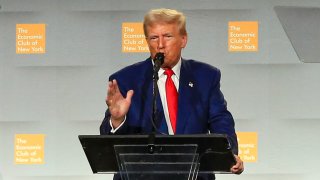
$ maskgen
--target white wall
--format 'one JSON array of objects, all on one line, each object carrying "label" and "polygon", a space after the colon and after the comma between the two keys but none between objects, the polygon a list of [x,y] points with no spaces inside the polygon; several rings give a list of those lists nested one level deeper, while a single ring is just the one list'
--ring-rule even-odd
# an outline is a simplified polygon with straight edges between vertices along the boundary
[{"label": "white wall", "polygon": [[[103,118],[106,107],[104,101],[108,76],[113,72],[125,66],[147,58],[147,53],[126,54],[121,52],[121,22],[142,22],[144,13],[151,8],[167,7],[181,10],[187,15],[189,38],[189,43],[183,53],[183,57],[196,59],[216,66],[222,70],[222,89],[228,102],[228,106],[235,118],[237,131],[257,131],[259,136],[258,163],[245,163],[246,170],[242,176],[228,175],[218,175],[218,179],[259,180],[273,179],[278,180],[314,180],[320,177],[317,172],[319,148],[320,124],[320,114],[318,102],[320,101],[320,63],[304,63],[300,61],[273,8],[275,6],[303,6],[320,8],[320,0],[285,0],[281,1],[231,0],[175,0],[156,1],[140,0],[135,1],[113,0],[77,0],[60,1],[56,0],[2,0],[0,12],[0,180],[42,180],[65,179],[90,180],[111,179],[112,175],[93,175],[77,137],[80,134],[99,134],[99,126]],[[15,53],[15,25],[21,23],[47,23],[47,53],[42,55],[19,55]],[[227,42],[228,21],[259,21],[259,51],[252,53],[228,53]],[[44,165],[14,165],[14,134],[46,134]],[[303,42],[303,33],[300,38]]]}]

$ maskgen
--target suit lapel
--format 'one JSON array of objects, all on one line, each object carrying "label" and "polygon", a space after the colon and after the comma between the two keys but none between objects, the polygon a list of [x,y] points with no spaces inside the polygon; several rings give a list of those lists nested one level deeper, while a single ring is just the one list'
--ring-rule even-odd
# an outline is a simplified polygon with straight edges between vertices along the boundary
[{"label": "suit lapel", "polygon": [[192,111],[192,96],[194,79],[192,73],[192,68],[188,66],[188,62],[182,59],[181,66],[179,81],[179,86],[178,107],[178,116],[176,134],[183,134],[185,133],[185,129],[188,123],[188,119],[190,118],[190,114]]}]

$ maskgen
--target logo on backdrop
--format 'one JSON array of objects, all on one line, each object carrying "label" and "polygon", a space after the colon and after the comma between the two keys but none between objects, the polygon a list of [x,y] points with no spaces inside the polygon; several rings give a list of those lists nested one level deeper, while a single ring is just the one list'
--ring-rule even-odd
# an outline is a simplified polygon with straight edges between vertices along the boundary
[{"label": "logo on backdrop", "polygon": [[44,143],[45,135],[43,134],[16,134],[15,136],[14,151],[14,160],[15,164],[44,164]]},{"label": "logo on backdrop", "polygon": [[45,24],[16,24],[16,53],[19,54],[42,54],[46,52],[46,34],[45,30],[46,26]]},{"label": "logo on backdrop", "polygon": [[258,156],[258,137],[257,132],[237,132],[238,141],[239,151],[239,157],[245,162],[257,162]]},{"label": "logo on backdrop", "polygon": [[228,46],[229,52],[254,52],[258,51],[258,22],[256,21],[231,21],[229,22],[228,33]]},{"label": "logo on backdrop", "polygon": [[150,52],[149,51],[149,50],[145,37],[143,30],[143,23],[135,23],[129,22],[125,22],[123,23],[122,24],[122,52],[127,53]]}]

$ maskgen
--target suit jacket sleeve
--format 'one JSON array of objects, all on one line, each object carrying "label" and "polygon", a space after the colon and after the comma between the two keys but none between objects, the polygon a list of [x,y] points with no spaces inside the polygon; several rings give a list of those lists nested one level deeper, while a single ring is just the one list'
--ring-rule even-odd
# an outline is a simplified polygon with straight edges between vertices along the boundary
[{"label": "suit jacket sleeve", "polygon": [[228,139],[232,148],[232,150],[234,154],[238,154],[238,148],[237,137],[236,135],[234,126],[235,126],[234,120],[231,114],[227,109],[227,102],[226,102],[222,93],[220,89],[220,84],[221,74],[219,70],[217,69],[215,77],[212,82],[211,84],[210,91],[209,104],[210,102],[209,109],[209,121],[210,131],[214,133],[226,134],[228,135]]}]

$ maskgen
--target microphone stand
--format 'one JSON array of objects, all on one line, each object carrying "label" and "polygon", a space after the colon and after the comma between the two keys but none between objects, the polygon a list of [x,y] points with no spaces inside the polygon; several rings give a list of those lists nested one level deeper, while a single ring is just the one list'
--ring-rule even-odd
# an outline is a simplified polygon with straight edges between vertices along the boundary
[{"label": "microphone stand", "polygon": [[152,131],[149,135],[148,140],[148,145],[149,153],[152,154],[154,153],[155,149],[155,137],[157,129],[155,121],[156,123],[157,121],[157,114],[156,116],[157,110],[157,98],[159,90],[157,82],[159,78],[158,73],[159,70],[164,61],[164,57],[163,53],[157,53],[155,57],[155,59],[153,69],[153,97],[152,117],[152,121],[151,119],[152,125]]}]

